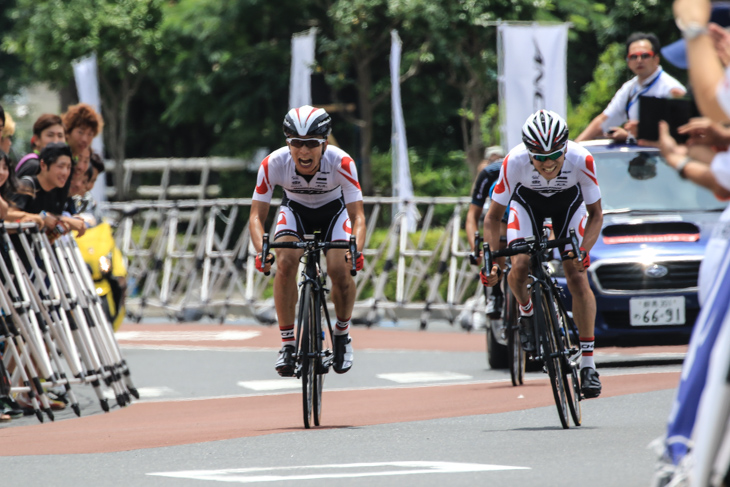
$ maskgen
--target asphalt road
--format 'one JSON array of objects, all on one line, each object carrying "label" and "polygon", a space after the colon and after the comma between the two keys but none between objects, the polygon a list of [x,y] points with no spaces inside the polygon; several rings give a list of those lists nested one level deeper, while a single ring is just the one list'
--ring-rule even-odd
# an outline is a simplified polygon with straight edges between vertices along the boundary
[{"label": "asphalt road", "polygon": [[599,486],[649,486],[656,455],[647,446],[663,433],[685,348],[598,349],[596,356],[605,390],[600,398],[582,402],[583,426],[562,430],[544,373],[529,372],[525,386],[513,387],[506,372],[487,368],[483,332],[467,333],[447,325],[433,326],[423,333],[414,327],[353,329],[357,363],[347,375],[327,375],[321,428],[304,430],[301,417],[301,390],[298,381],[278,378],[273,368],[278,342],[277,330],[262,325],[125,325],[118,337],[142,398],[130,406],[103,413],[89,386],[75,386],[83,414],[77,419],[70,410],[59,412],[55,422],[40,423],[31,416],[0,425],[0,469],[4,485],[105,486],[215,486],[222,482],[276,486],[353,485],[547,486],[571,483]]}]

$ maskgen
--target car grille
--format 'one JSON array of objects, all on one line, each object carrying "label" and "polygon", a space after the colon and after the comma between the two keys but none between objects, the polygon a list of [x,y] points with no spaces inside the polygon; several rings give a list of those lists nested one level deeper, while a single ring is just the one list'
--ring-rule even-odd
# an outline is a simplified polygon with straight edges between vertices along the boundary
[{"label": "car grille", "polygon": [[645,267],[638,263],[607,263],[596,268],[594,276],[600,289],[607,292],[618,291],[665,290],[677,290],[697,287],[700,261],[669,261],[656,263],[660,265],[666,267],[668,271],[667,275],[659,278],[646,276],[644,272]]}]

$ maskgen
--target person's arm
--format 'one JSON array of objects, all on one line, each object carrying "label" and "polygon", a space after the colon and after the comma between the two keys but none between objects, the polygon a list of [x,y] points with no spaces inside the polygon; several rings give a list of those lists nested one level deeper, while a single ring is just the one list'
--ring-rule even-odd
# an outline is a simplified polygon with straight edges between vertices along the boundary
[{"label": "person's arm", "polygon": [[44,221],[42,217],[38,214],[29,213],[16,209],[18,208],[10,207],[7,214],[6,219],[7,221],[20,222],[20,223],[31,222],[36,223],[40,229],[44,228]]},{"label": "person's arm", "polygon": [[469,244],[472,252],[476,251],[475,250],[474,245],[474,238],[475,234],[478,230],[478,226],[479,218],[482,212],[483,208],[480,207],[472,203],[470,203],[466,217],[465,225],[466,237]]},{"label": "person's arm", "polygon": [[270,203],[257,200],[253,200],[251,205],[250,216],[249,230],[251,237],[250,237],[257,254],[262,253],[262,244],[264,232],[264,227],[270,206]]},{"label": "person's arm", "polygon": [[[500,247],[501,221],[507,207],[492,200],[484,220],[484,238],[489,244],[491,251],[497,251]],[[499,268],[499,264],[495,261],[488,277],[487,287],[493,287],[498,283],[501,275]]]},{"label": "person's arm", "polygon": [[[694,98],[699,110],[703,115],[720,122],[728,121],[728,117],[718,102],[716,94],[717,87],[724,79],[724,71],[708,29],[692,38],[686,40],[686,50],[689,72],[689,79],[693,90]],[[708,28],[711,11],[711,5],[709,0],[675,0],[673,7],[675,18],[679,27],[689,32],[694,29]]]},{"label": "person's arm", "polygon": [[351,222],[352,234],[356,237],[357,249],[361,253],[364,248],[366,236],[366,226],[363,200],[359,200],[346,204],[346,208]]},{"label": "person's arm", "polygon": [[599,200],[589,205],[586,205],[588,215],[586,222],[583,239],[581,245],[587,252],[590,251],[597,241],[601,231],[603,219],[602,206],[600,198]]},{"label": "person's arm", "polygon": [[82,219],[70,216],[63,215],[58,219],[66,225],[69,229],[77,232],[77,236],[83,236],[86,230],[86,224]]},{"label": "person's arm", "polygon": [[8,211],[10,207],[7,201],[1,197],[0,198],[0,219],[6,219],[8,214]]},{"label": "person's arm", "polygon": [[579,136],[574,139],[575,142],[579,142],[587,140],[595,139],[603,134],[602,124],[608,119],[608,116],[603,113],[601,113],[592,120],[587,127],[583,130]]}]

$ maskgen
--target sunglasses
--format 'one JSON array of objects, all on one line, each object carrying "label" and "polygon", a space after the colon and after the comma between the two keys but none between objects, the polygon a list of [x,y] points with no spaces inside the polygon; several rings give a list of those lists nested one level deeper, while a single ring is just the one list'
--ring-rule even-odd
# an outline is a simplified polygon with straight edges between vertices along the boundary
[{"label": "sunglasses", "polygon": [[529,152],[530,156],[534,159],[539,162],[544,162],[548,160],[552,160],[554,161],[560,158],[564,154],[564,150],[562,149],[549,154],[536,154]]},{"label": "sunglasses", "polygon": [[656,54],[652,51],[648,51],[646,52],[642,52],[631,54],[627,56],[627,61],[634,61],[640,58],[643,60],[646,60],[652,58]]},{"label": "sunglasses", "polygon": [[313,149],[317,147],[326,142],[326,139],[322,139],[318,138],[314,139],[289,138],[288,138],[285,140],[293,147],[298,148],[302,148],[304,145],[308,148]]}]

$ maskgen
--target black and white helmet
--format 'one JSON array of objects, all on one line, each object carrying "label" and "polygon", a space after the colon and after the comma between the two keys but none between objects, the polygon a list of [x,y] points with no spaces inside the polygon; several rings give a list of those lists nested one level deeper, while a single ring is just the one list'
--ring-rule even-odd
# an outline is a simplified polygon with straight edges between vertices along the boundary
[{"label": "black and white helmet", "polygon": [[528,151],[533,152],[551,153],[563,147],[568,140],[569,134],[568,126],[561,116],[552,111],[546,110],[540,110],[529,116],[522,128],[522,139]]},{"label": "black and white helmet", "polygon": [[328,113],[322,108],[317,108],[307,105],[301,107],[291,109],[287,114],[283,122],[283,129],[284,133],[287,137],[308,136],[316,136],[327,137],[331,131],[332,120]]}]

